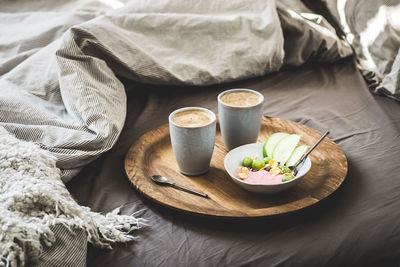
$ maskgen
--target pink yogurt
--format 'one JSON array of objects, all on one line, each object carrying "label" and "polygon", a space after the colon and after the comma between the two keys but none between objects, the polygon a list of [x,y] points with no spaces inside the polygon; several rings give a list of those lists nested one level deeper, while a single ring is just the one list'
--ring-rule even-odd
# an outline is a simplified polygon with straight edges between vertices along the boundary
[{"label": "pink yogurt", "polygon": [[248,176],[249,177],[244,180],[240,179],[238,175],[241,171],[241,167],[238,167],[235,172],[235,177],[236,177],[242,181],[249,184],[270,185],[278,184],[282,183],[282,179],[286,176],[282,175],[275,175],[277,176],[272,175],[267,171],[263,170],[257,171],[253,171],[249,170],[248,172]]}]

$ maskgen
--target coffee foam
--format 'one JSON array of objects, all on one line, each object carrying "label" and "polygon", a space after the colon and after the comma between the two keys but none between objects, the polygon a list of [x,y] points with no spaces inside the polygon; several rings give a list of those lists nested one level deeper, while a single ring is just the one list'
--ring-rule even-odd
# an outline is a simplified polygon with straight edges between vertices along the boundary
[{"label": "coffee foam", "polygon": [[242,92],[238,91],[240,92],[235,92],[227,93],[221,96],[220,100],[224,103],[231,106],[242,107],[249,107],[254,106],[260,102],[260,98],[257,94],[249,92]]},{"label": "coffee foam", "polygon": [[204,111],[200,110],[186,110],[177,113],[173,116],[172,121],[176,124],[180,126],[187,127],[199,127],[204,126],[208,124],[213,120],[210,114]]}]

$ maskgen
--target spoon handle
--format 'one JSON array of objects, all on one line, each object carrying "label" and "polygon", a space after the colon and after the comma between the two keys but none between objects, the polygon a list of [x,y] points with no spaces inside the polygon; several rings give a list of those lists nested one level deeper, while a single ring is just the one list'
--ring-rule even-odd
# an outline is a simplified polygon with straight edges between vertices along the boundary
[{"label": "spoon handle", "polygon": [[326,131],[316,143],[306,152],[294,166],[294,170],[293,175],[296,176],[298,171],[298,168],[297,168],[307,157],[319,144],[329,133],[329,131]]},{"label": "spoon handle", "polygon": [[172,188],[173,187],[181,190],[187,192],[200,196],[204,197],[205,198],[209,198],[207,194],[202,193],[185,187],[183,186],[178,185],[174,183],[171,183]]}]

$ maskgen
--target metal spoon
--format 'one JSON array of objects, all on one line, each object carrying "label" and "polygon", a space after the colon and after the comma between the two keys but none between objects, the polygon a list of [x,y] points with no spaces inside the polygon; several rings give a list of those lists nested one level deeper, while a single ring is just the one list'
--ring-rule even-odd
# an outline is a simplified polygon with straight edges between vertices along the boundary
[{"label": "metal spoon", "polygon": [[183,186],[178,185],[169,181],[168,178],[165,177],[160,175],[152,175],[151,177],[152,181],[158,184],[163,185],[174,187],[174,188],[197,195],[201,196],[205,198],[209,198],[207,194],[201,193]]},{"label": "metal spoon", "polygon": [[326,131],[320,139],[304,154],[294,166],[290,167],[290,168],[294,170],[293,173],[294,176],[296,176],[298,172],[298,166],[304,162],[307,157],[320,143],[329,133],[329,131]]}]

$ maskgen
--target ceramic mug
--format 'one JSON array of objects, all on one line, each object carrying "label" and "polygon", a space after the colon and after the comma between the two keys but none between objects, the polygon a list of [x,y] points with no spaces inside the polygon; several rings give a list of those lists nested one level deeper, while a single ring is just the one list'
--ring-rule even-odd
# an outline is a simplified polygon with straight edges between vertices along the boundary
[{"label": "ceramic mug", "polygon": [[[220,128],[225,147],[228,151],[239,146],[250,143],[256,142],[260,128],[263,111],[264,98],[262,94],[256,91],[248,89],[232,89],[224,91],[218,95],[218,108]],[[235,105],[227,103],[220,99],[227,95],[232,93],[249,93],[257,96],[258,98],[252,105]]]},{"label": "ceramic mug", "polygon": [[[169,125],[172,148],[179,167],[180,172],[186,175],[192,176],[204,174],[209,170],[210,163],[214,148],[216,131],[216,115],[211,111],[207,109],[199,107],[186,107],[173,111],[169,116]],[[194,119],[193,123],[188,122],[183,124],[175,118],[182,118],[181,114],[187,114],[194,113],[191,111],[199,112],[196,111],[204,112],[204,115],[208,116],[209,121],[199,126],[196,120],[196,116],[193,117]]]}]

